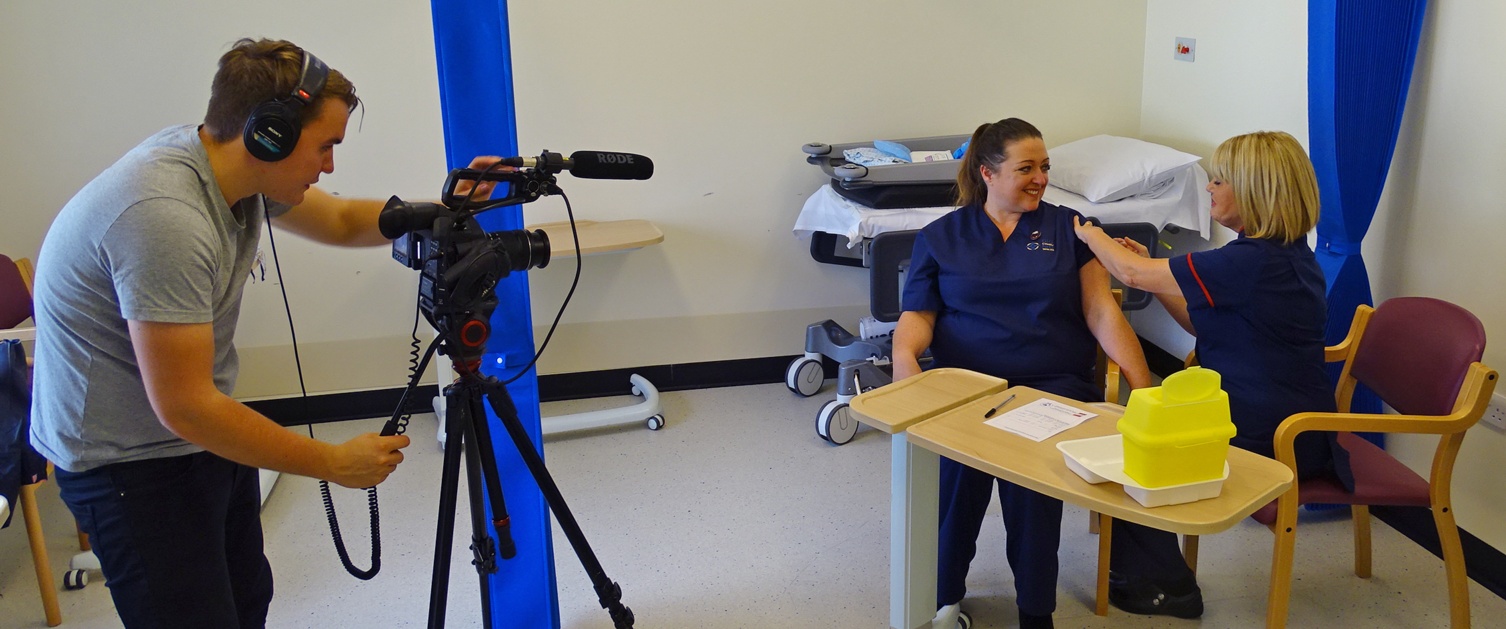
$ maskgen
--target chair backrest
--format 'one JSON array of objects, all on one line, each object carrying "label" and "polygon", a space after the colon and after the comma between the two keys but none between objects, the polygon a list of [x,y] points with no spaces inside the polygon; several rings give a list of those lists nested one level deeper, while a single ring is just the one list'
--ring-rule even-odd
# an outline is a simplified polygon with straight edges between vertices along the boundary
[{"label": "chair backrest", "polygon": [[7,329],[16,327],[33,316],[30,264],[23,259],[18,262],[0,253],[0,329]]},{"label": "chair backrest", "polygon": [[868,251],[870,278],[870,310],[874,317],[880,322],[896,322],[902,313],[902,296],[901,275],[909,268],[909,262],[918,230],[905,230],[881,233],[872,239]]},{"label": "chair backrest", "polygon": [[1486,340],[1484,326],[1474,315],[1459,306],[1438,299],[1419,297],[1404,297],[1387,300],[1377,307],[1363,333],[1350,368],[1350,375],[1367,386],[1388,404],[1402,414],[1423,415],[1446,415],[1452,413],[1460,389],[1470,365],[1482,359]]}]

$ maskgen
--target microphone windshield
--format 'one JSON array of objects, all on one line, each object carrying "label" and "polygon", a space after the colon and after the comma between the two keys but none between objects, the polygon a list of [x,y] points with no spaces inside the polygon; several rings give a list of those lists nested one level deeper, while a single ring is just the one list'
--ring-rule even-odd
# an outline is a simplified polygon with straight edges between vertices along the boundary
[{"label": "microphone windshield", "polygon": [[653,175],[653,161],[645,156],[636,154],[595,151],[578,151],[571,154],[571,174],[577,178],[628,180],[647,180]]}]

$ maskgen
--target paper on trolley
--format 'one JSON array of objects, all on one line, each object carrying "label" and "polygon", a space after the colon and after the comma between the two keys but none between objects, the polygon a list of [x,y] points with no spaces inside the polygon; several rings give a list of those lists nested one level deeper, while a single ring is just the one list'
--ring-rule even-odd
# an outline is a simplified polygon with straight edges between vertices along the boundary
[{"label": "paper on trolley", "polygon": [[988,420],[984,423],[1025,437],[1040,442],[1096,416],[1098,414],[1048,399],[1042,398],[1016,408]]}]

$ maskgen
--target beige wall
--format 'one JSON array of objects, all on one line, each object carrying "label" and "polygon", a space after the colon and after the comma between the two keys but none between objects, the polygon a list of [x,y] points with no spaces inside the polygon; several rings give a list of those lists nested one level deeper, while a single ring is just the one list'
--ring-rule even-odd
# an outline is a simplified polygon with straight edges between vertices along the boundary
[{"label": "beige wall", "polygon": [[[1224,138],[1256,130],[1284,130],[1306,141],[1306,2],[1302,0],[1274,0],[1270,2],[1208,2],[1196,0],[1150,0],[1147,7],[1140,137],[1207,158]],[[1129,318],[1139,334],[1179,358],[1191,351],[1194,341],[1155,303],[1145,309],[1131,313]],[[1194,63],[1175,60],[1172,51],[1177,37],[1192,37],[1197,43]],[[1212,243],[1231,241],[1234,233],[1214,223]],[[1201,248],[1208,245],[1186,237],[1178,239],[1178,247]]]},{"label": "beige wall", "polygon": [[[1386,191],[1364,250],[1376,300],[1405,295],[1435,296],[1463,305],[1480,317],[1496,344],[1487,348],[1486,363],[1506,366],[1506,352],[1499,341],[1506,336],[1506,298],[1494,285],[1506,264],[1506,227],[1494,183],[1506,169],[1506,153],[1500,149],[1506,128],[1499,111],[1506,87],[1492,79],[1506,64],[1506,45],[1499,37],[1499,26],[1506,23],[1506,5],[1488,0],[1430,3],[1406,115]],[[1141,135],[1205,156],[1225,137],[1258,129],[1284,129],[1306,142],[1306,3],[1300,0],[1254,3],[1148,0]],[[1458,463],[1453,490],[1459,524],[1498,548],[1506,548],[1506,486],[1500,482],[1499,452],[1506,447],[1506,435],[1482,425],[1471,430]],[[1425,475],[1436,439],[1394,439],[1390,448]],[[1171,62],[1169,50],[1176,35],[1198,38],[1196,63]],[[1152,327],[1137,319],[1137,330]]]},{"label": "beige wall", "polygon": [[[901,2],[625,3],[597,0],[564,12],[549,4],[517,2],[510,6],[520,143],[525,152],[602,148],[647,154],[657,164],[653,180],[642,182],[561,181],[581,219],[647,218],[661,227],[665,243],[627,254],[586,258],[580,287],[541,366],[543,373],[794,354],[802,351],[805,325],[829,317],[851,327],[867,308],[866,278],[862,270],[817,264],[790,231],[802,202],[824,182],[817,169],[804,163],[800,144],[969,133],[979,123],[1017,115],[1038,124],[1053,145],[1100,132],[1133,133],[1139,124],[1142,2]],[[570,283],[574,262],[560,260],[530,274],[536,325],[550,321]],[[550,199],[527,206],[529,222],[564,220],[563,203]]]},{"label": "beige wall", "polygon": [[[1506,85],[1496,79],[1506,67],[1506,44],[1499,35],[1506,20],[1506,5],[1489,0],[1429,3],[1406,114],[1384,197],[1363,250],[1377,300],[1404,295],[1430,296],[1451,301],[1469,309],[1483,321],[1490,340],[1484,362],[1498,369],[1506,368],[1506,296],[1500,288],[1506,261],[1506,214],[1495,184],[1506,171],[1506,152],[1502,148],[1506,132],[1500,105],[1506,101]],[[1482,424],[1472,429],[1462,448],[1453,486],[1458,524],[1499,548],[1506,548],[1506,486],[1501,482],[1501,452],[1506,450],[1506,434]],[[1410,438],[1396,440],[1390,449],[1400,452],[1414,469],[1426,471],[1436,439]]]},{"label": "beige wall", "polygon": [[[592,148],[640,152],[655,158],[658,174],[649,182],[562,181],[581,219],[648,218],[664,229],[665,244],[626,254],[587,258],[580,289],[541,368],[545,373],[788,354],[800,351],[802,325],[828,315],[850,325],[866,308],[861,271],[816,264],[789,231],[801,202],[822,180],[799,159],[798,144],[964,133],[980,122],[1017,114],[1038,124],[1052,145],[1097,133],[1137,134],[1203,156],[1230,134],[1277,128],[1306,139],[1306,3],[1178,0],[1040,2],[1015,1],[818,3],[791,0],[737,5],[678,2],[625,4],[598,0],[571,8],[516,1],[511,18],[522,152]],[[56,210],[85,182],[147,134],[201,116],[215,57],[237,36],[273,36],[300,42],[352,77],[367,103],[324,186],[347,195],[430,197],[441,184],[444,166],[428,4],[393,3],[376,12],[354,1],[242,3],[160,0],[147,4],[10,2],[0,8],[0,134],[0,251],[32,257]],[[1494,337],[1506,338],[1506,297],[1492,285],[1505,265],[1500,204],[1492,184],[1506,168],[1499,68],[1506,66],[1505,5],[1488,0],[1432,4],[1411,98],[1387,193],[1365,248],[1377,298],[1422,294],[1452,300],[1474,310]],[[414,274],[388,260],[386,250],[334,251],[287,238],[278,241],[312,392],[394,386],[402,380]],[[242,396],[286,395],[294,390],[280,294],[270,269],[268,282],[250,285],[239,342],[247,362]],[[1506,446],[1506,436],[1482,425],[1467,439],[1455,487],[1460,523],[1498,547],[1506,547],[1502,486],[1493,454]],[[536,323],[547,324],[567,287],[573,263],[563,260],[530,274]],[[1144,312],[1135,324],[1165,348],[1184,352],[1191,342]],[[1175,36],[1198,38],[1196,63],[1170,60]],[[558,200],[528,208],[532,222],[563,220]],[[1403,439],[1397,449],[1419,465],[1426,447]],[[1506,350],[1490,346],[1486,361],[1506,366]]]},{"label": "beige wall", "polygon": [[[305,46],[351,78],[368,105],[353,118],[344,145],[336,152],[336,172],[320,181],[324,189],[346,195],[435,197],[445,170],[428,3],[403,2],[372,11],[369,3],[346,1],[245,3],[160,0],[148,3],[56,3],[26,0],[0,3],[0,82],[0,138],[0,250],[34,257],[52,217],[77,189],[148,135],[170,125],[201,120],[217,57],[242,36],[284,38]],[[284,234],[276,241],[305,359],[338,366],[308,373],[312,392],[399,384],[405,366],[401,338],[411,328],[413,273],[391,261],[386,249],[340,250],[316,246]],[[286,316],[269,253],[266,280],[248,286],[238,342],[248,359],[241,393],[254,397],[296,393]],[[395,348],[384,362],[357,347],[368,345]],[[275,374],[270,383],[257,374]]]},{"label": "beige wall", "polygon": [[[738,4],[687,2],[625,3],[577,2],[567,11],[547,3],[513,2],[510,17],[521,151],[600,149],[643,153],[656,160],[657,174],[647,183],[561,179],[580,219],[647,218],[664,230],[665,244],[625,254],[587,258],[576,295],[541,367],[545,373],[794,354],[802,349],[804,325],[829,316],[851,326],[867,307],[862,271],[815,263],[790,230],[802,202],[823,180],[798,151],[800,144],[967,133],[978,123],[1016,115],[1035,122],[1054,144],[1102,132],[1132,134],[1139,126],[1144,3],[1113,0],[838,3],[789,0]],[[78,188],[144,137],[168,125],[200,119],[215,59],[232,40],[245,35],[287,38],[306,46],[353,79],[365,103],[322,186],[345,195],[435,197],[446,173],[428,3],[393,3],[379,11],[354,1],[244,3],[162,0],[146,3],[0,3],[0,84],[36,88],[0,90],[1,251],[33,256],[55,212]],[[286,236],[277,242],[305,361],[339,366],[305,370],[313,393],[400,385],[416,275],[391,261],[386,250],[333,251]],[[248,364],[238,394],[255,398],[297,391],[279,285],[270,266],[267,281],[249,285],[238,341]],[[547,325],[570,284],[573,260],[531,272],[535,324]],[[528,207],[530,222],[564,221],[563,205],[555,198]]]}]

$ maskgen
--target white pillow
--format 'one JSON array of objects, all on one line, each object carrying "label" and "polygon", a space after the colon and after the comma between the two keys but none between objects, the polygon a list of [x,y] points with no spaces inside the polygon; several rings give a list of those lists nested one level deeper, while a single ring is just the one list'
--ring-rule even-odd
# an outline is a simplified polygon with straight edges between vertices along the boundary
[{"label": "white pillow", "polygon": [[1179,170],[1198,161],[1199,157],[1164,146],[1135,139],[1106,135],[1097,135],[1050,149],[1048,153],[1051,162],[1050,183],[1082,196],[1094,203],[1112,202],[1162,189]]}]

